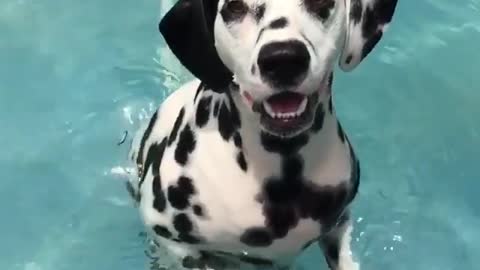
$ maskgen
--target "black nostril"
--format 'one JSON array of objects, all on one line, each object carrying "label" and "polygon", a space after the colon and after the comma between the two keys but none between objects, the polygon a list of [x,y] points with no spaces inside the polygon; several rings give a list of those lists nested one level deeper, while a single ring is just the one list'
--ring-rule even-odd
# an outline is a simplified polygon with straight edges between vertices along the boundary
[{"label": "black nostril", "polygon": [[290,41],[286,42],[279,42],[266,44],[261,49],[257,61],[261,76],[275,84],[295,84],[307,74],[310,62],[310,56],[306,47],[305,44],[299,41]]}]

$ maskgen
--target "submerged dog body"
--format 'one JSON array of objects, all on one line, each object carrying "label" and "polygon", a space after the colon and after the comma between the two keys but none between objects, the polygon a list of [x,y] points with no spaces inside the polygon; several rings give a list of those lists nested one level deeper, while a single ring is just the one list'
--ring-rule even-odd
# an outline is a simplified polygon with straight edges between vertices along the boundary
[{"label": "submerged dog body", "polygon": [[333,62],[340,56],[340,65],[345,71],[354,68],[375,46],[392,16],[396,0],[299,0],[180,0],[161,21],[160,29],[172,51],[199,80],[188,83],[169,96],[132,143],[131,156],[137,167],[138,182],[134,182],[133,194],[138,201],[142,219],[160,245],[166,247],[178,257],[185,268],[205,268],[228,269],[241,266],[285,268],[290,266],[297,255],[312,242],[318,242],[331,269],[356,270],[359,266],[353,261],[350,249],[350,225],[349,207],[359,189],[360,167],[352,147],[335,115],[332,103]]}]

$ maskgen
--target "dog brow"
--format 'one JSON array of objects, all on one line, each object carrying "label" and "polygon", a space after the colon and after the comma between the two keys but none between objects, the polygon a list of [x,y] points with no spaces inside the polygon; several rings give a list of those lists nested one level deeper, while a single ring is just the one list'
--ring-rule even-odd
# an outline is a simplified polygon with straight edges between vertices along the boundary
[{"label": "dog brow", "polygon": [[270,22],[269,27],[271,29],[278,29],[286,27],[288,25],[288,21],[286,17],[280,17]]},{"label": "dog brow", "polygon": [[266,29],[280,29],[285,27],[288,26],[288,21],[286,17],[281,17],[271,21],[268,25],[262,28],[259,32],[256,42],[257,44],[260,39],[262,35]]},{"label": "dog brow", "polygon": [[266,8],[266,4],[264,3],[259,4],[257,3],[254,8],[255,18],[257,22],[258,22],[262,20],[264,16]]}]

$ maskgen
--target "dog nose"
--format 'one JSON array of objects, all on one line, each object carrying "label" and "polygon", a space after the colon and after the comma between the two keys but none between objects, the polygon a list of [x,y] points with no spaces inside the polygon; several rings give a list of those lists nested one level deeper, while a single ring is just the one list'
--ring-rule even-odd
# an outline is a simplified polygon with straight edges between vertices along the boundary
[{"label": "dog nose", "polygon": [[306,74],[308,70],[310,62],[310,56],[305,44],[299,41],[289,41],[287,42],[278,42],[266,44],[260,49],[257,61],[261,76],[276,85],[293,85],[299,82]]}]

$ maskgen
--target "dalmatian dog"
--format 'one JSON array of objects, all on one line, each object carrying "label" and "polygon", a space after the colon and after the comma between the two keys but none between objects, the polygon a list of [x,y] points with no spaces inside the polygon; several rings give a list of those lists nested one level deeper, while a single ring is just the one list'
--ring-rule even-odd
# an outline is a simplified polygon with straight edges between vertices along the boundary
[{"label": "dalmatian dog", "polygon": [[398,0],[178,0],[160,21],[159,29],[171,51],[196,79],[183,85],[167,98],[133,140],[130,155],[136,168],[136,176],[130,182],[130,191],[137,201],[141,219],[157,244],[170,252],[184,269],[289,269],[302,250],[314,243],[318,244],[331,270],[358,270],[360,265],[353,258],[350,248],[352,225],[349,210],[359,188],[360,166],[352,146],[336,116],[332,100],[333,70],[337,61],[345,73],[355,68],[376,47],[393,16]]}]

